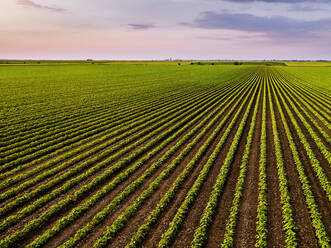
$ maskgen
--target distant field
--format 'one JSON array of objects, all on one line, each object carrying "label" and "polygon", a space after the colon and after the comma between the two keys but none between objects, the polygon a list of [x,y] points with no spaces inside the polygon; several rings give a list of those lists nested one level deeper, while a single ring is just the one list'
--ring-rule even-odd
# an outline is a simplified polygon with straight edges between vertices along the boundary
[{"label": "distant field", "polygon": [[303,68],[297,67],[282,67],[281,69],[289,73],[293,76],[298,78],[296,79],[300,81],[300,82],[306,84],[307,86],[312,85],[323,90],[328,92],[330,95],[331,91],[331,67],[307,67]]},{"label": "distant field", "polygon": [[68,61],[62,60],[64,61],[58,60],[18,60],[6,61],[2,60],[4,61],[0,61],[0,65],[4,65],[2,66],[9,65],[72,65],[76,64],[84,65],[82,64],[91,65],[100,65],[104,64],[111,65],[161,65],[178,65],[179,62],[182,65],[190,64],[192,62],[190,61],[106,61],[98,60],[94,61],[78,60],[77,61],[73,60]]},{"label": "distant field", "polygon": [[286,62],[284,63],[288,66],[300,66],[317,67],[322,67],[331,66],[331,62]]},{"label": "distant field", "polygon": [[47,65],[63,65],[84,64],[99,65],[103,64],[112,65],[275,65],[282,66],[286,64],[282,62],[274,62],[252,61],[103,61],[99,60],[93,61],[85,61],[81,60],[73,61],[75,60],[68,61],[52,60],[46,61],[48,60],[42,60],[38,61],[34,60],[14,60],[10,61],[0,60],[0,65]]},{"label": "distant field", "polygon": [[265,63],[245,63],[241,65],[221,64],[181,62],[134,62],[56,62],[52,61],[28,64],[21,61],[20,65],[0,66],[0,247],[62,247],[268,247],[330,247],[331,229],[331,67],[294,67]]}]

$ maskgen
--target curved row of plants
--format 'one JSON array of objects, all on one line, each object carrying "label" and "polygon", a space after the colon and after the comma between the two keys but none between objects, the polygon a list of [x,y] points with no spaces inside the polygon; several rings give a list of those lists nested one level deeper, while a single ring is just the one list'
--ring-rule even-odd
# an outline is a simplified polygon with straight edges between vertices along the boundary
[{"label": "curved row of plants", "polygon": [[234,247],[234,239],[235,229],[236,229],[239,210],[245,182],[246,178],[247,168],[251,151],[253,138],[254,130],[258,131],[260,130],[256,130],[256,125],[258,113],[260,98],[262,90],[262,85],[258,93],[256,103],[255,102],[254,110],[248,133],[246,140],[245,149],[241,159],[240,170],[238,178],[235,189],[234,197],[232,203],[229,216],[226,223],[224,236],[220,247],[224,248],[227,247]]},{"label": "curved row of plants", "polygon": [[[297,105],[299,108],[304,114],[314,125],[322,135],[329,144],[331,144],[331,139],[329,135],[325,132],[312,116],[311,114],[307,112],[306,108],[314,115],[318,118],[318,119],[326,128],[330,130],[331,128],[331,124],[312,107],[315,103],[311,102],[301,94],[297,92],[296,88],[290,85],[290,83],[282,74],[282,85],[283,91],[284,91],[296,101]],[[277,76],[279,77],[279,72]]]},{"label": "curved row of plants", "polygon": [[[42,119],[38,119],[43,122],[41,123],[33,119],[31,123],[36,125],[40,128],[47,128],[54,129],[57,123],[61,123],[63,126],[65,120],[66,125],[76,118],[81,118],[85,119],[92,113],[96,114],[100,111],[109,110],[109,108],[113,109],[112,105],[114,105],[114,110],[121,109],[123,105],[127,105],[129,108],[131,103],[138,107],[136,102],[144,102],[146,98],[144,95],[137,94],[133,98],[125,99],[125,102],[118,103],[117,101],[110,102],[110,106],[107,102],[106,106],[103,102],[98,108],[94,104],[87,107],[89,108],[84,107],[84,113],[77,111],[77,108],[71,108],[72,113],[65,109],[61,108],[59,111],[64,114],[62,119],[57,113],[56,119],[49,123],[44,118],[46,113],[42,112]],[[166,97],[180,96],[179,92],[185,95],[186,90],[188,89],[192,91],[199,89],[200,80],[204,78],[210,78],[213,74],[208,75],[200,74],[199,76],[199,80],[196,80],[193,75],[187,73],[187,75],[176,78],[176,82],[185,81],[191,81],[190,84],[177,84],[176,89],[171,91],[165,92],[161,87],[159,92],[147,92],[151,100],[146,101],[152,103],[159,100],[161,96],[166,95]],[[20,132],[17,126],[13,131],[13,135],[18,136],[22,136],[23,133],[36,131],[32,125],[27,125],[25,132]],[[6,133],[5,137],[1,137],[1,141],[10,140],[14,138],[9,132],[8,130],[2,130]],[[238,77],[237,73],[232,72],[232,77]],[[153,84],[156,78],[152,78],[151,84]],[[50,117],[54,119],[54,112]],[[161,79],[158,76],[158,83]],[[111,111],[108,113],[112,113],[115,111]],[[7,125],[7,127],[11,127],[11,125]],[[145,83],[146,79],[145,77],[144,81]],[[167,78],[163,79],[167,81]],[[130,103],[128,106],[127,103]],[[216,79],[220,80],[219,78]]]},{"label": "curved row of plants", "polygon": [[301,185],[302,190],[306,203],[307,208],[310,216],[312,225],[315,231],[315,233],[318,243],[322,247],[329,247],[330,241],[327,234],[325,226],[323,223],[322,218],[313,194],[311,188],[309,180],[305,172],[305,169],[298,152],[298,149],[294,141],[292,133],[288,125],[289,120],[287,120],[281,107],[278,97],[275,92],[275,88],[272,84],[272,91],[275,97],[276,104],[280,114],[282,123],[285,129],[286,136],[289,143],[290,148],[292,155],[298,174]]},{"label": "curved row of plants", "polygon": [[[148,187],[147,189],[143,191],[137,199],[113,222],[111,226],[107,227],[105,235],[101,239],[107,243],[125,224],[136,211],[138,211],[145,201],[151,197],[153,193],[157,190],[162,183],[180,163],[183,159],[199,140],[201,140],[204,135],[212,126],[216,120],[211,121],[197,137],[185,147],[182,151],[161,173]],[[234,110],[239,101],[237,101],[234,106],[232,106],[227,115],[222,118],[222,122],[218,125],[217,129],[214,130],[212,135],[208,137],[207,141],[201,146],[200,145],[199,151],[195,154],[193,158],[186,166],[179,177],[177,178],[176,189],[178,190],[179,185],[183,183],[185,179],[193,169],[197,163],[211,144],[213,140],[215,140],[217,135],[226,121]],[[112,207],[107,207],[98,213],[93,219],[93,220],[83,227],[82,229],[88,228],[90,226],[94,227],[95,225],[99,223],[112,211]],[[81,240],[81,232],[78,230],[76,233],[74,240]],[[223,111],[227,108],[231,106],[234,99],[229,98],[232,100],[221,110]],[[72,240],[71,238],[69,241],[63,244],[63,248],[71,244]],[[111,202],[109,206],[113,205]],[[110,235],[107,233],[110,232]]]},{"label": "curved row of plants", "polygon": [[[326,103],[330,104],[331,102],[326,98],[322,96],[318,95],[316,95],[316,89],[306,85],[303,87],[301,82],[303,80],[293,79],[289,81],[293,87],[297,91],[304,95],[306,99],[311,102],[313,107],[318,111],[320,112],[320,114],[330,122],[331,122],[331,110],[325,105]],[[288,72],[286,75],[289,76]]]},{"label": "curved row of plants", "polygon": [[[197,103],[196,109],[199,111],[191,113],[183,120],[180,115],[170,122],[165,125],[161,125],[151,133],[148,128],[148,132],[144,132],[141,139],[128,146],[109,157],[112,153],[116,146],[106,150],[97,156],[90,159],[67,171],[56,178],[41,185],[29,193],[22,196],[7,204],[2,208],[0,208],[0,215],[4,214],[34,197],[56,185],[67,180],[69,178],[71,179],[69,183],[72,187],[83,180],[99,171],[118,159],[123,157],[127,152],[131,151],[145,142],[156,134],[159,134],[163,130],[180,120],[180,122],[175,125],[164,133],[153,139],[129,156],[131,160],[143,153],[163,139],[177,128],[184,124],[209,106],[202,103]],[[56,189],[58,193],[56,194],[49,194],[45,199],[52,199],[59,194],[62,187]],[[73,179],[72,176],[87,169],[89,169],[81,175]],[[202,109],[199,109],[198,105],[202,105]],[[130,139],[123,142],[126,142],[130,143]],[[218,99],[214,99],[211,101],[215,101]],[[189,111],[193,111],[192,107]],[[70,164],[70,161],[66,162]],[[66,166],[65,164],[60,166]]]},{"label": "curved row of plants", "polygon": [[[9,176],[16,174],[20,171],[30,167],[36,172],[42,171],[42,170],[53,166],[58,163],[81,153],[82,152],[91,148],[95,148],[94,151],[90,151],[90,154],[92,154],[99,151],[101,148],[99,150],[96,146],[100,144],[103,148],[108,145],[102,144],[106,141],[113,135],[114,136],[119,133],[126,129],[128,129],[126,123],[124,122],[121,129],[117,127],[119,130],[112,132],[112,129],[106,130],[97,135],[96,141],[94,136],[84,139],[79,142],[55,151],[44,156],[38,159],[34,160],[29,163],[23,164],[15,167],[15,168],[0,175],[0,179],[6,178]],[[143,125],[146,118],[151,116],[147,113],[142,119],[141,124]],[[6,181],[14,181],[15,183],[15,179],[10,178]],[[41,164],[44,160],[49,161],[45,164]],[[70,151],[71,152],[63,153],[66,151]],[[126,132],[127,135],[131,132]],[[227,87],[222,90],[228,89]],[[9,186],[11,184],[5,184]],[[40,164],[40,166],[35,166]],[[119,140],[118,138],[115,140]],[[89,141],[93,141],[89,143]]]},{"label": "curved row of plants", "polygon": [[[187,215],[190,208],[194,203],[202,187],[208,176],[209,171],[215,164],[216,160],[228,137],[228,136],[235,125],[241,112],[243,111],[243,116],[240,122],[239,126],[233,139],[230,147],[213,188],[212,192],[200,222],[200,227],[196,230],[192,244],[193,247],[201,247],[206,239],[206,232],[215,212],[217,202],[228,173],[235,153],[238,147],[239,142],[248,118],[253,102],[259,88],[258,86],[259,78],[252,84],[256,84],[254,91],[252,95],[248,94],[228,126],[205,165],[203,167],[193,185],[188,192],[172,221],[171,221],[167,230],[162,236],[158,246],[161,247],[168,247],[174,239],[184,220]],[[145,233],[144,226],[148,224],[146,223],[140,228],[135,236],[134,235],[127,247],[134,247],[138,240],[143,238]],[[250,99],[245,111],[243,108],[248,98]],[[147,218],[150,220],[154,220],[155,216],[151,215]]]},{"label": "curved row of plants", "polygon": [[280,142],[279,134],[277,128],[277,124],[276,120],[274,107],[272,99],[272,93],[270,89],[270,84],[275,84],[273,78],[269,74],[268,79],[268,94],[269,104],[273,134],[273,140],[275,151],[278,176],[280,196],[281,205],[282,209],[282,218],[283,230],[285,234],[285,247],[298,247],[296,235],[296,228],[293,217],[293,211],[291,205],[291,199],[288,186],[288,181],[283,157],[282,148]]},{"label": "curved row of plants", "polygon": [[[31,247],[38,247],[46,242],[57,233],[74,221],[96,204],[104,197],[112,191],[117,185],[125,180],[144,164],[147,158],[154,152],[152,151],[145,157],[140,160],[113,179],[110,183],[105,186],[98,192],[92,196],[83,203],[71,210],[70,213],[57,222],[51,229],[49,229],[28,245]],[[219,119],[223,112],[222,111],[218,113],[218,109],[213,109],[205,118],[188,133],[183,137],[160,158],[144,171],[142,175],[128,186],[107,206],[107,210],[110,211],[123,201],[143,184],[147,178],[157,171],[175,152],[197,134],[197,132],[213,118],[212,123]],[[72,238],[64,244],[67,247],[74,246],[94,228],[102,219],[96,217],[95,220],[87,224],[84,228],[80,228]],[[188,126],[184,126],[180,131],[181,133],[187,130]],[[199,133],[200,138],[203,136]],[[199,142],[197,138],[195,142]],[[189,149],[193,149],[191,145]],[[156,150],[160,150],[159,146]],[[205,113],[201,114],[205,116]]]},{"label": "curved row of plants", "polygon": [[255,246],[260,248],[267,247],[268,224],[267,219],[267,207],[268,203],[267,194],[267,173],[266,169],[267,157],[266,159],[267,153],[267,142],[266,138],[267,134],[266,127],[266,94],[267,96],[266,87],[266,73],[265,71],[263,78],[264,89],[263,94],[262,117],[261,131],[260,142],[260,149],[259,170],[258,193],[258,200],[256,222],[256,239]]},{"label": "curved row of plants", "polygon": [[[162,108],[152,114],[151,115],[150,110],[146,110],[147,113],[143,114],[139,113],[134,113],[134,115],[129,118],[119,119],[121,120],[117,122],[110,117],[107,117],[103,122],[97,121],[93,124],[93,120],[89,120],[92,124],[85,128],[80,127],[80,128],[75,129],[74,133],[68,134],[63,133],[59,138],[50,141],[50,142],[33,147],[33,146],[20,152],[11,155],[5,158],[1,159],[0,171],[3,171],[5,169],[9,169],[13,167],[36,159],[42,156],[77,142],[86,138],[100,133],[100,132],[109,130],[111,128],[115,127],[115,129],[120,128],[124,131],[139,125],[164,113],[169,111],[170,113],[177,111],[182,107],[177,103],[172,104],[162,106]],[[179,101],[183,103],[183,107],[185,107],[185,102],[187,105],[195,102],[189,97]]]},{"label": "curved row of plants", "polygon": [[[95,178],[87,185],[83,186],[81,190],[80,189],[80,194],[84,194],[89,189],[91,189],[95,187],[95,185],[99,184],[104,181],[106,180],[106,178],[110,176],[116,167],[116,164],[108,169],[101,175],[96,178]],[[36,220],[26,225],[24,229],[19,231],[15,233],[11,236],[12,238],[8,238],[7,241],[10,240],[16,240],[12,237],[15,237],[23,236],[21,235],[28,232],[26,231],[36,227],[33,223],[39,222],[44,220],[41,218],[38,219],[40,220]],[[53,212],[59,211],[57,210],[62,208],[69,203],[74,201],[77,197],[77,194],[75,197],[71,196],[68,196],[60,205],[59,203],[53,206]],[[117,166],[117,168],[119,168],[126,164],[127,164],[131,161],[129,159],[125,159],[125,160],[119,162]],[[73,182],[71,181],[66,184],[63,186],[67,186]],[[51,214],[49,211],[48,214]],[[55,213],[51,213],[52,214],[54,214]]]},{"label": "curved row of plants", "polygon": [[[278,84],[277,87],[278,88],[280,93],[284,96],[284,98],[287,102],[288,105],[291,106],[294,112],[299,118],[301,122],[304,126],[314,141],[321,153],[329,164],[330,166],[331,164],[331,154],[326,147],[318,135],[300,112],[289,96],[285,93],[281,86],[281,85]],[[330,141],[331,141],[331,137],[327,136]],[[310,116],[308,113],[306,114],[309,116]]]},{"label": "curved row of plants", "polygon": [[[39,180],[32,178],[28,181],[18,187],[23,188],[27,188],[22,185],[28,185],[32,181],[36,183],[43,179],[63,170],[64,169],[81,161],[92,155],[97,153],[109,146],[128,137],[129,138],[120,144],[112,148],[112,151],[117,151],[122,147],[126,146],[137,139],[143,137],[144,135],[165,124],[168,126],[167,122],[174,118],[179,116],[184,113],[188,113],[194,105],[194,103],[182,109],[179,108],[179,112],[173,111],[173,115],[167,116],[171,113],[166,112],[160,116],[156,115],[157,118],[155,118],[150,121],[147,120],[140,125],[134,128],[129,125],[128,126],[124,126],[123,130],[118,130],[109,134],[104,136],[102,139],[94,141],[87,145],[83,146],[83,150],[79,149],[71,152],[71,155],[80,155],[66,163],[51,169],[42,174],[38,176]],[[12,178],[6,180],[0,184],[0,189],[2,189],[10,186],[14,183],[18,182],[38,172],[42,171],[59,162],[63,161],[63,158],[67,159],[70,158],[68,155],[51,160],[48,164],[43,164],[34,168],[26,173],[18,175]],[[82,152],[88,148],[93,148],[86,152]],[[11,187],[11,191],[15,190]],[[215,97],[212,94],[211,98]],[[131,137],[128,136],[135,134]],[[200,99],[201,101],[204,99]]]},{"label": "curved row of plants", "polygon": [[329,181],[323,169],[320,164],[319,160],[316,157],[311,147],[299,125],[295,119],[292,112],[287,105],[284,99],[284,98],[279,91],[279,90],[276,86],[275,91],[278,94],[284,108],[291,120],[291,122],[295,128],[296,132],[299,137],[300,142],[304,148],[308,156],[309,160],[310,163],[318,179],[321,186],[325,192],[330,203],[331,201],[331,186]]},{"label": "curved row of plants", "polygon": [[[126,122],[132,120],[134,121],[133,117],[140,117],[145,114],[154,112],[164,108],[179,101],[184,101],[197,94],[203,95],[204,93],[208,93],[211,89],[204,89],[199,92],[190,91],[186,92],[180,92],[175,95],[160,97],[159,99],[147,100],[139,102],[136,101],[125,104],[115,109],[112,108],[90,113],[82,119],[78,116],[70,119],[70,123],[64,123],[59,126],[55,125],[49,131],[49,128],[45,128],[39,133],[35,133],[20,136],[15,139],[11,139],[10,142],[5,144],[6,149],[4,148],[0,149],[0,157],[7,156],[7,153],[13,153],[17,150],[18,151],[23,150],[27,147],[45,143],[47,141],[59,137],[65,134],[69,134],[80,129],[88,127],[95,123],[97,124],[103,121],[111,120],[113,122],[123,119]],[[18,143],[17,139],[24,139]]]},{"label": "curved row of plants", "polygon": [[[64,123],[76,118],[83,120],[84,119],[92,114],[97,114],[98,112],[107,111],[107,109],[110,114],[112,112],[108,110],[119,109],[126,106],[130,107],[131,104],[136,104],[138,100],[144,102],[145,99],[143,95],[138,94],[134,96],[134,98],[127,99],[123,102],[114,101],[110,102],[105,106],[105,103],[94,104],[86,108],[86,106],[76,106],[73,109],[71,105],[60,109],[51,108],[52,110],[51,114],[47,116],[45,106],[40,109],[44,112],[41,112],[41,117],[34,119],[30,117],[28,120],[23,121],[22,117],[17,119],[25,125],[21,128],[24,132],[20,131],[20,129],[13,125],[9,125],[3,130],[9,137],[2,140],[8,140],[14,138],[11,134],[10,129],[11,127],[13,129],[12,134],[15,136],[22,133],[28,133],[32,131],[36,131],[40,128],[44,128],[47,127],[52,128],[58,124],[56,123]],[[159,82],[170,80],[174,75],[169,74],[164,78],[158,78]],[[151,99],[156,100],[160,98],[159,92],[155,92],[155,94],[149,94]],[[145,85],[147,81],[151,85],[153,85],[155,79],[152,78],[148,80],[144,78]],[[175,87],[179,92],[184,91],[186,87],[182,85],[181,87]],[[169,92],[168,96],[170,96],[175,92]],[[27,121],[33,123],[27,125]],[[138,82],[133,81],[133,85]],[[56,115],[56,119],[54,119],[54,115]],[[15,118],[10,120],[12,121],[16,119]],[[177,79],[181,82],[180,78]],[[146,84],[145,87],[149,87]],[[120,87],[123,88],[123,85]],[[42,121],[43,123],[38,122]]]}]

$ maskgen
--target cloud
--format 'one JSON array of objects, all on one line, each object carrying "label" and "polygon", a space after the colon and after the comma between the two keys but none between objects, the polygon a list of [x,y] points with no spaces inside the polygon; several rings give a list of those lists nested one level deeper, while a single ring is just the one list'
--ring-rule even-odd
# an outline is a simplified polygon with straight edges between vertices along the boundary
[{"label": "cloud", "polygon": [[306,12],[323,11],[323,9],[321,8],[310,6],[302,6],[299,4],[296,5],[293,5],[289,10],[291,11]]},{"label": "cloud", "polygon": [[253,41],[260,40],[265,40],[265,39],[264,35],[252,34],[248,35],[235,35],[229,36],[231,35],[213,36],[196,36],[195,38],[203,40],[214,40],[229,41],[233,41],[244,40],[244,41],[251,40],[255,40]]},{"label": "cloud", "polygon": [[51,6],[43,5],[38,4],[30,0],[17,0],[17,3],[20,5],[36,8],[40,9],[45,10],[56,12],[66,12],[67,10],[63,8],[59,8],[55,6]]},{"label": "cloud", "polygon": [[136,30],[144,30],[149,29],[154,27],[154,25],[150,24],[128,24],[129,27]]},{"label": "cloud", "polygon": [[192,24],[182,23],[182,25],[208,29],[226,29],[253,32],[267,33],[272,36],[301,37],[312,37],[318,33],[326,32],[331,30],[331,19],[325,19],[310,21],[298,20],[280,16],[266,17],[257,16],[249,14],[242,14],[225,12],[219,13],[218,13],[212,11],[202,12],[200,17],[194,20]]}]

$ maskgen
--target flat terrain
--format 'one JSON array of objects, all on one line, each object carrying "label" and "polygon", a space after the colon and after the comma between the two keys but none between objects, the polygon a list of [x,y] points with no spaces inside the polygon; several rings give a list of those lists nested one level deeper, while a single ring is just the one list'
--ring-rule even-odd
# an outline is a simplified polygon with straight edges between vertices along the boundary
[{"label": "flat terrain", "polygon": [[1,65],[0,68],[0,247],[245,247],[330,247],[331,231],[331,95],[330,89],[331,67],[295,67],[256,65],[222,65],[178,63],[84,63]]}]

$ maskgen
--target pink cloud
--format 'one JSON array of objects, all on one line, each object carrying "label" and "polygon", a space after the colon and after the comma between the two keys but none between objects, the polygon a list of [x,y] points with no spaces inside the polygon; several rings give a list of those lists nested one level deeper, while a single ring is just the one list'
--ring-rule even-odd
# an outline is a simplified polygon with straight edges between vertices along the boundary
[{"label": "pink cloud", "polygon": [[66,12],[67,10],[63,8],[59,8],[55,6],[51,6],[43,5],[38,4],[30,0],[17,0],[17,3],[21,5],[36,8],[50,11],[57,12]]}]

